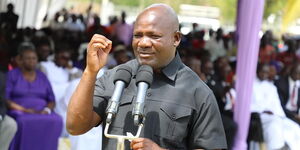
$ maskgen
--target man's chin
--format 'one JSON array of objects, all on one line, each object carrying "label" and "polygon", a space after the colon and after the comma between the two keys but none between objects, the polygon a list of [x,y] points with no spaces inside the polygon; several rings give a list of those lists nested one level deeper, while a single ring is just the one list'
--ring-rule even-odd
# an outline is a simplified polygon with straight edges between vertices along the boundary
[{"label": "man's chin", "polygon": [[150,61],[148,61],[138,60],[139,64],[142,65],[148,65],[152,67],[153,68],[156,66],[154,62]]}]

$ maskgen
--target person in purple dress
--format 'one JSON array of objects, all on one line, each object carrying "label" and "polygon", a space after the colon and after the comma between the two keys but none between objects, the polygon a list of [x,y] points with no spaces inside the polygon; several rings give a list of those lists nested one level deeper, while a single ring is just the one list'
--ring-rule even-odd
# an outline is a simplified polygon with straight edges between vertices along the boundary
[{"label": "person in purple dress", "polygon": [[38,58],[33,46],[29,44],[22,44],[19,49],[19,67],[10,71],[7,73],[6,90],[6,98],[8,102],[9,108],[8,114],[17,120],[18,129],[15,137],[10,147],[10,150],[56,150],[58,146],[58,139],[62,130],[62,119],[52,111],[55,105],[55,98],[50,84],[46,76],[40,71],[35,69],[38,62]]}]

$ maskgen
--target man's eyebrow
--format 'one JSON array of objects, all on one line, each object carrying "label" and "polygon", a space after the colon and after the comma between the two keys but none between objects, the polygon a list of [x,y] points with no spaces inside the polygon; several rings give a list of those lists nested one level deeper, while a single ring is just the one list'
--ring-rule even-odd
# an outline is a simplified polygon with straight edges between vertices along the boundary
[{"label": "man's eyebrow", "polygon": [[141,33],[148,34],[161,34],[161,32],[155,31],[148,31],[144,32],[140,31],[134,31],[133,34],[137,34]]}]

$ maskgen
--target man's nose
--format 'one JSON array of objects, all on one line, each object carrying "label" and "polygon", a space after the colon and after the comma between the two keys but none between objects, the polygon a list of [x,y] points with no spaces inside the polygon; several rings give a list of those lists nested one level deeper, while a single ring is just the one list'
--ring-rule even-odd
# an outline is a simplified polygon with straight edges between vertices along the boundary
[{"label": "man's nose", "polygon": [[145,36],[143,37],[142,37],[138,44],[139,47],[143,47],[143,48],[147,47],[151,47],[152,43],[150,38]]}]

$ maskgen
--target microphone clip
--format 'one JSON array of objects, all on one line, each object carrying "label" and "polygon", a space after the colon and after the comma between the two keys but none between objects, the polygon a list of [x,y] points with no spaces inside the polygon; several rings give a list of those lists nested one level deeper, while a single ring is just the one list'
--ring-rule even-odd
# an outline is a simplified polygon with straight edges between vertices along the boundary
[{"label": "microphone clip", "polygon": [[133,113],[132,111],[134,121],[134,125],[137,126],[141,125],[139,124],[144,124],[145,119],[144,108],[145,107],[144,103],[138,102],[136,102],[133,108]]},{"label": "microphone clip", "polygon": [[118,111],[119,102],[117,101],[109,101],[108,106],[106,110],[107,115],[106,122],[107,123],[112,123],[113,116],[114,118],[115,116]]}]

